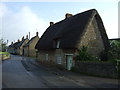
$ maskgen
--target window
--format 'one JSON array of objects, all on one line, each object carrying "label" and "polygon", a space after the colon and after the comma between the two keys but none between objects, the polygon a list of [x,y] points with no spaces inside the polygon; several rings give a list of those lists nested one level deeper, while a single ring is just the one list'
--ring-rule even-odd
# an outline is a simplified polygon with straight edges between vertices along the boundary
[{"label": "window", "polygon": [[56,38],[54,39],[53,40],[53,48],[55,49],[58,48],[56,49],[60,48],[61,39],[60,38]]},{"label": "window", "polygon": [[62,62],[62,57],[61,56],[57,56],[57,64],[61,64]]},{"label": "window", "polygon": [[48,61],[48,54],[46,54],[45,57],[46,61]]},{"label": "window", "polygon": [[60,46],[60,40],[57,40],[56,43],[56,47],[59,48]]}]

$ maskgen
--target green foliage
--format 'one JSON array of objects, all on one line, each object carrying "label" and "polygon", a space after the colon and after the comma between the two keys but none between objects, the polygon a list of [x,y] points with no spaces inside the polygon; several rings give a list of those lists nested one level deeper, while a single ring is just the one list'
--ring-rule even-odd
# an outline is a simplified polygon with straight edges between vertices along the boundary
[{"label": "green foliage", "polygon": [[108,56],[109,62],[113,63],[116,67],[117,71],[120,72],[120,41],[112,41],[110,46],[110,50],[108,52]]},{"label": "green foliage", "polygon": [[102,61],[108,61],[108,52],[106,51],[102,51],[100,55],[101,62]]},{"label": "green foliage", "polygon": [[98,61],[100,60],[96,57],[89,54],[87,50],[88,48],[86,46],[82,46],[79,50],[79,52],[77,56],[76,57],[77,60],[80,61],[78,60],[83,61]]},{"label": "green foliage", "polygon": [[9,56],[10,54],[11,53],[5,52],[0,52],[1,55]]},{"label": "green foliage", "polygon": [[120,42],[119,41],[116,41],[112,42],[110,46],[110,50],[108,52],[108,56],[109,60],[113,60],[117,59],[120,60]]},{"label": "green foliage", "polygon": [[0,39],[0,51],[5,52],[7,47],[7,43],[2,39]]}]

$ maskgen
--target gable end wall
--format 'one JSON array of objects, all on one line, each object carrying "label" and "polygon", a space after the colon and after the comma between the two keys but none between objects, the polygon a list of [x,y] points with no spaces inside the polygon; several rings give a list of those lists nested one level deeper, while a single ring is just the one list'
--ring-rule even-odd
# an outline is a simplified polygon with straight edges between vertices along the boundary
[{"label": "gable end wall", "polygon": [[78,44],[79,46],[79,48],[83,46],[87,46],[88,48],[88,52],[92,55],[99,57],[102,51],[106,50],[105,49],[102,37],[100,33],[99,28],[96,21],[96,20],[95,16],[92,21],[88,26],[87,30],[86,31],[81,39],[80,43]]}]

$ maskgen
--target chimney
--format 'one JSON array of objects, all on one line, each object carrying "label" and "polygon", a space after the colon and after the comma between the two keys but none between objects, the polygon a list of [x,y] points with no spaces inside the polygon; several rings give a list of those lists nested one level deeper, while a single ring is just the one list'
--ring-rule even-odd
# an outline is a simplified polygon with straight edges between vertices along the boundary
[{"label": "chimney", "polygon": [[13,45],[13,42],[11,42],[11,45]]},{"label": "chimney", "polygon": [[28,39],[28,35],[26,35],[26,39]]},{"label": "chimney", "polygon": [[18,41],[19,42],[20,42],[19,38]]},{"label": "chimney", "polygon": [[36,36],[38,36],[38,32],[36,32]]},{"label": "chimney", "polygon": [[55,22],[50,22],[50,26],[52,26],[54,23]]},{"label": "chimney", "polygon": [[29,33],[29,40],[30,38],[30,31]]},{"label": "chimney", "polygon": [[24,39],[24,35],[22,38],[22,42]]},{"label": "chimney", "polygon": [[70,18],[68,17],[74,16],[72,14],[68,13],[66,13],[65,18]]}]

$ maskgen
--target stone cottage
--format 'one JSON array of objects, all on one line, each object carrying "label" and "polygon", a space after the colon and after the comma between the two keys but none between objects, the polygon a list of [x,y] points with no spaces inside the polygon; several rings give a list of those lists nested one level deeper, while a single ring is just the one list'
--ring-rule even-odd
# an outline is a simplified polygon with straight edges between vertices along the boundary
[{"label": "stone cottage", "polygon": [[36,36],[32,37],[31,40],[30,39],[28,43],[24,45],[24,51],[23,49],[24,52],[25,57],[26,56],[30,56],[35,57],[36,55],[36,53],[35,46],[39,39],[38,32],[36,32]]},{"label": "stone cottage", "polygon": [[38,56],[37,58],[41,61],[48,62],[52,64],[57,64],[61,66],[62,66],[68,70],[71,70],[71,66],[72,68],[75,64],[75,58],[78,53],[79,48],[83,47],[81,46],[86,46],[88,47],[88,51],[90,54],[95,56],[98,57],[100,56],[101,52],[106,51],[107,51],[109,43],[107,35],[101,18],[97,11],[98,10],[92,9],[75,15],[69,14],[68,13],[65,15],[65,19],[59,22],[55,23],[55,24],[51,22],[49,27],[46,30],[39,40],[35,47],[38,51]]},{"label": "stone cottage", "polygon": [[14,43],[12,42],[10,46],[9,44],[8,51],[9,53],[14,54],[16,54],[14,55],[18,54],[17,49],[18,51],[18,46],[20,42],[19,38],[18,41]]},{"label": "stone cottage", "polygon": [[27,42],[28,44],[29,39],[28,38],[28,34],[24,40],[24,35],[21,41],[19,41],[19,42],[16,46],[17,50],[17,54],[20,55],[24,55],[24,51],[23,47]]},{"label": "stone cottage", "polygon": [[14,54],[15,53],[14,48],[14,44],[15,43],[11,42],[11,46],[10,44],[7,49],[9,53]]}]

